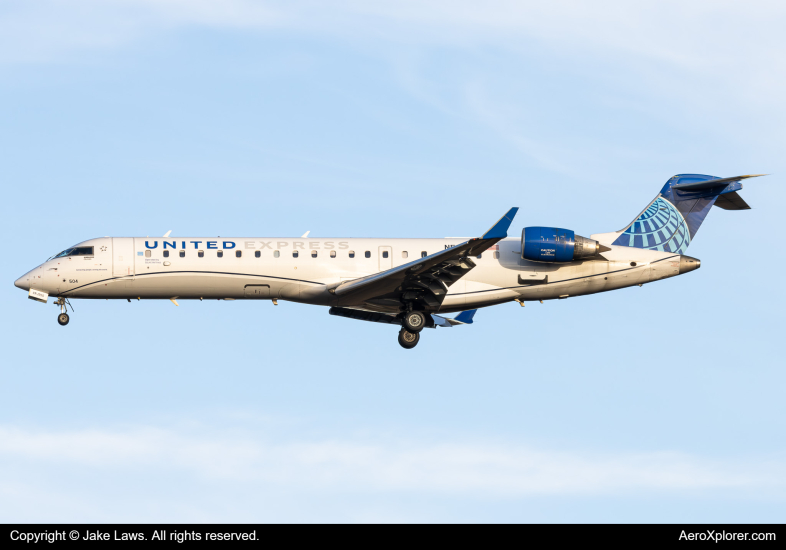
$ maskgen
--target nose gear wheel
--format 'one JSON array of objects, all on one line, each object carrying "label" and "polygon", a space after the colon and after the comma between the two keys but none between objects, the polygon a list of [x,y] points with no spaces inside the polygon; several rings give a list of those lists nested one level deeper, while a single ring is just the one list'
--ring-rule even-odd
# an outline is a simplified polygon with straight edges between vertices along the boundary
[{"label": "nose gear wheel", "polygon": [[66,309],[70,306],[73,313],[73,308],[67,298],[59,297],[54,303],[59,306],[60,306],[61,312],[58,316],[57,320],[60,325],[64,326],[68,324],[70,319]]}]

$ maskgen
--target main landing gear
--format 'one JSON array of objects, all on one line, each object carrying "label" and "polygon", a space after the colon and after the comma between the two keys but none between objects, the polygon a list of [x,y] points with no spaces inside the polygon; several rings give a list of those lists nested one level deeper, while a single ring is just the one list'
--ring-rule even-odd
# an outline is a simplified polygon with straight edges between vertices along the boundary
[{"label": "main landing gear", "polygon": [[399,331],[398,341],[401,346],[405,349],[411,349],[415,347],[419,342],[420,336],[419,332],[410,332],[403,328]]},{"label": "main landing gear", "polygon": [[[59,305],[61,309],[61,313],[58,315],[57,320],[60,325],[64,326],[68,324],[70,319],[67,313],[67,306],[70,306],[70,301],[69,303],[65,297],[61,297],[54,301],[55,305]],[[71,306],[72,312],[74,308]]]},{"label": "main landing gear", "polygon": [[427,320],[426,316],[422,311],[412,310],[406,313],[401,317],[402,327],[398,336],[398,341],[401,346],[406,349],[412,349],[418,344],[420,337],[420,333],[427,325]]},{"label": "main landing gear", "polygon": [[408,331],[412,333],[419,333],[426,325],[426,318],[425,314],[419,311],[413,310],[405,314],[402,320],[403,327]]}]

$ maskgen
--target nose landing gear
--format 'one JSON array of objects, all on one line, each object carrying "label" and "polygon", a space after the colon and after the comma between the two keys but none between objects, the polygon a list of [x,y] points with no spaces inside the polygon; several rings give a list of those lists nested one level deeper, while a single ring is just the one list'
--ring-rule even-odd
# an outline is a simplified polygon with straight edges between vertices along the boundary
[{"label": "nose landing gear", "polygon": [[73,312],[73,308],[66,298],[60,296],[54,303],[60,307],[61,311],[57,318],[58,322],[62,327],[68,324],[70,319],[67,313],[67,306],[71,306]]}]

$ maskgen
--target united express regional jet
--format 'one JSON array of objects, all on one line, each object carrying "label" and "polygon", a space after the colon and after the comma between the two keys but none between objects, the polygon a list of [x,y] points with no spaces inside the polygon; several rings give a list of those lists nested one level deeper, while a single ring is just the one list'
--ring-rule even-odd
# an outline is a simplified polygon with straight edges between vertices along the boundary
[{"label": "united express regional jet", "polygon": [[[19,278],[14,285],[29,292],[29,298],[45,303],[51,295],[60,309],[58,324],[67,326],[69,299],[167,299],[176,304],[183,299],[256,300],[286,300],[329,307],[332,315],[399,326],[398,342],[407,350],[416,346],[422,329],[471,324],[477,308],[504,303],[562,299],[645,284],[699,269],[700,261],[684,254],[713,204],[729,211],[750,209],[737,192],[742,188],[741,180],[757,175],[726,178],[682,173],[669,179],[657,196],[624,230],[582,237],[569,230],[550,227],[525,227],[520,238],[506,238],[517,208],[512,208],[480,238],[396,239],[308,238],[308,233],[300,238],[220,238],[216,237],[160,238],[95,238],[70,247]],[[461,312],[454,318],[443,317],[443,313]]]}]

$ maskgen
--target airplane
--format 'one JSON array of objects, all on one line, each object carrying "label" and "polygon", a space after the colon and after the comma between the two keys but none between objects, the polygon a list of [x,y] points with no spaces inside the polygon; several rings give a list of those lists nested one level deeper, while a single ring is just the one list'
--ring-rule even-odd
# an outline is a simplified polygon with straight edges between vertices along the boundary
[{"label": "airplane", "polygon": [[[407,350],[417,346],[423,328],[451,327],[472,324],[476,309],[504,303],[563,299],[635,286],[687,273],[700,267],[701,261],[684,254],[713,205],[730,211],[751,209],[738,193],[744,180],[761,174],[723,178],[697,174],[679,174],[671,177],[644,210],[622,230],[582,237],[567,229],[548,227],[525,227],[520,238],[508,238],[508,231],[519,208],[512,208],[479,238],[406,239],[308,238],[268,238],[170,237],[171,230],[162,237],[109,237],[90,239],[63,250],[15,281],[15,286],[27,291],[29,298],[46,304],[51,295],[60,309],[58,324],[68,325],[70,299],[167,299],[178,305],[177,300],[270,300],[274,305],[283,300],[330,307],[329,314],[356,320],[390,324],[399,327],[398,343]],[[453,319],[444,315],[459,312]]]}]

